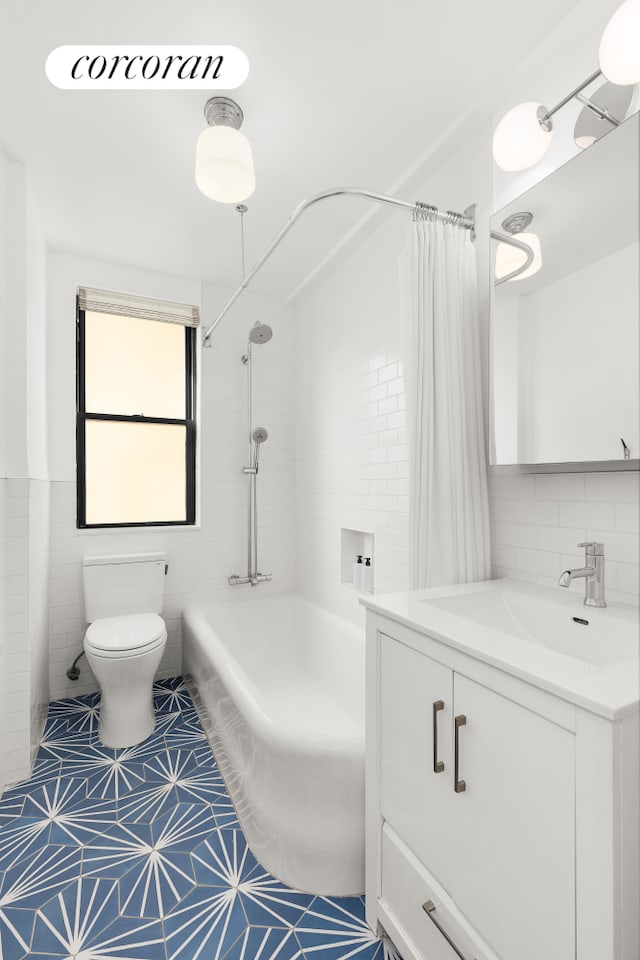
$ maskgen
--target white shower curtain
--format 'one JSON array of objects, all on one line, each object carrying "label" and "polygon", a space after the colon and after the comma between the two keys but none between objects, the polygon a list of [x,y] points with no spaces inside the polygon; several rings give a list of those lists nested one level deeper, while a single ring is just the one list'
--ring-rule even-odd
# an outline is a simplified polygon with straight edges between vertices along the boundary
[{"label": "white shower curtain", "polygon": [[421,217],[412,223],[409,243],[400,260],[404,327],[405,377],[407,400],[410,491],[409,524],[410,585],[411,589],[489,579],[490,573],[490,537],[477,296],[476,254],[469,230]]}]

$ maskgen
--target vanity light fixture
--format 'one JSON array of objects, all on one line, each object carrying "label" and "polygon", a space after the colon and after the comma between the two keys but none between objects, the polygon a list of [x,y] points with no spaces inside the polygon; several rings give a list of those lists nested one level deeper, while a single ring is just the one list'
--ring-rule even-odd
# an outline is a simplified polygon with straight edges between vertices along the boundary
[{"label": "vanity light fixture", "polygon": [[[590,146],[604,135],[610,132],[613,117],[626,117],[636,109],[638,97],[638,85],[621,86],[610,82],[605,82],[592,93],[588,100],[579,95],[575,98],[586,104],[578,115],[574,128],[574,139],[577,146],[584,149]],[[602,108],[599,113],[594,107]]]},{"label": "vanity light fixture", "polygon": [[204,113],[209,127],[200,134],[197,142],[195,178],[197,186],[210,199],[223,203],[240,203],[251,195],[255,188],[255,176],[251,146],[247,138],[240,130],[243,119],[243,112],[236,102],[227,97],[213,97],[206,102]]},{"label": "vanity light fixture", "polygon": [[602,120],[612,126],[618,126],[624,118],[618,119],[607,107],[583,95],[582,91],[601,75],[614,84],[625,86],[640,82],[640,45],[637,40],[640,33],[640,0],[626,0],[610,20],[604,32],[600,46],[600,68],[580,84],[550,110],[536,102],[522,103],[508,111],[499,123],[494,133],[493,144],[493,153],[496,164],[503,170],[510,172],[525,170],[539,162],[543,158],[550,146],[553,131],[552,116],[569,102],[575,98]]},{"label": "vanity light fixture", "polygon": [[539,271],[542,265],[541,247],[539,238],[535,233],[526,232],[533,219],[533,215],[529,212],[524,211],[512,214],[503,221],[502,226],[505,231],[504,235],[496,233],[491,235],[500,240],[496,249],[495,274],[497,284],[507,281],[526,279]]},{"label": "vanity light fixture", "polygon": [[546,107],[534,102],[526,102],[516,106],[506,113],[499,123],[494,133],[493,142],[493,154],[497,165],[507,172],[515,172],[533,166],[543,158],[549,148],[552,136],[551,125],[548,120]]},{"label": "vanity light fixture", "polygon": [[616,11],[609,21],[602,36],[599,49],[599,60],[600,70],[607,80],[617,85],[628,85],[640,82],[640,0],[626,0]]}]

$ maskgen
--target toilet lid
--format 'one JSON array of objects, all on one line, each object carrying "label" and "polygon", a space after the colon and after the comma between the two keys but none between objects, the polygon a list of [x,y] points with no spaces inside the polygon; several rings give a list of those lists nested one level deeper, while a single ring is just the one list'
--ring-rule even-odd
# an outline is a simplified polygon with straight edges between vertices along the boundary
[{"label": "toilet lid", "polygon": [[85,642],[93,649],[113,653],[133,653],[165,639],[166,635],[166,628],[163,619],[155,613],[144,613],[98,619],[89,625],[85,637]]}]

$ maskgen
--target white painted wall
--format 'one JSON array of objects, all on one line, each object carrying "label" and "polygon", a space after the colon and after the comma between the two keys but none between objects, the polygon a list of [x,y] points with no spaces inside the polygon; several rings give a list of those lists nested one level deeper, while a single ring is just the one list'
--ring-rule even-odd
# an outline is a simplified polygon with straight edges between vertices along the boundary
[{"label": "white painted wall", "polygon": [[49,492],[46,436],[47,416],[45,396],[46,314],[45,307],[46,249],[27,173],[21,164],[6,160],[0,152],[0,289],[3,308],[0,315],[0,348],[1,452],[0,457],[2,534],[0,538],[1,614],[0,670],[4,687],[0,715],[0,787],[28,776],[32,752],[40,736],[44,708],[48,700],[48,510]]},{"label": "white painted wall", "polygon": [[227,599],[250,600],[252,587],[228,587],[227,576],[246,571],[246,545],[247,481],[240,471],[247,457],[246,370],[240,359],[245,350],[249,327],[258,319],[273,325],[274,337],[266,344],[254,347],[254,421],[267,427],[270,437],[261,450],[259,490],[261,568],[275,576],[272,583],[259,586],[260,593],[291,589],[294,571],[293,497],[294,487],[292,375],[293,349],[289,309],[267,298],[247,294],[214,336],[212,349],[202,350],[199,374],[202,410],[199,440],[200,500],[198,528],[154,528],[135,530],[77,530],[75,511],[75,290],[80,284],[199,304],[204,328],[211,322],[231,291],[183,278],[60,254],[51,254],[49,276],[50,353],[48,373],[50,415],[49,451],[52,468],[50,629],[51,633],[51,692],[54,699],[97,689],[87,663],[81,660],[82,677],[75,683],[68,680],[66,670],[81,649],[85,627],[81,577],[81,557],[87,555],[165,550],[170,558],[163,614],[168,626],[168,644],[158,676],[173,676],[181,672],[181,615],[185,603]]},{"label": "white painted wall", "polygon": [[28,428],[27,373],[28,351],[27,318],[27,229],[26,212],[27,173],[23,165],[12,161],[5,161],[5,205],[6,217],[4,221],[5,237],[5,309],[3,319],[4,402],[3,407],[4,429],[4,463],[5,477],[29,477],[28,448]]}]

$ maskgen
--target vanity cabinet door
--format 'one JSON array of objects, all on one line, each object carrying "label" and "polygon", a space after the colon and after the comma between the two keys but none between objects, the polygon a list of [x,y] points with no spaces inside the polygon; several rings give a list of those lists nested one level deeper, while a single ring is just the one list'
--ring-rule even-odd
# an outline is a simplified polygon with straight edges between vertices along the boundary
[{"label": "vanity cabinet door", "polygon": [[454,674],[455,715],[467,718],[459,730],[459,778],[465,782],[465,791],[456,794],[451,790],[450,817],[441,827],[465,864],[448,878],[453,901],[504,960],[568,960],[575,957],[575,736],[548,720],[465,677]]},{"label": "vanity cabinet door", "polygon": [[[380,759],[382,816],[453,901],[456,907],[502,960],[575,960],[575,736],[549,720],[395,640],[380,635]],[[436,723],[438,772],[434,772],[434,718]]]},{"label": "vanity cabinet door", "polygon": [[[381,813],[405,842],[429,868],[432,874],[447,888],[443,877],[450,873],[449,867],[456,854],[447,828],[452,800],[452,775],[453,673],[449,668],[386,636],[381,634],[380,665]],[[434,746],[438,770],[434,772]]]}]

